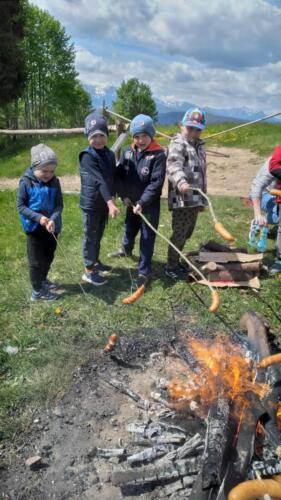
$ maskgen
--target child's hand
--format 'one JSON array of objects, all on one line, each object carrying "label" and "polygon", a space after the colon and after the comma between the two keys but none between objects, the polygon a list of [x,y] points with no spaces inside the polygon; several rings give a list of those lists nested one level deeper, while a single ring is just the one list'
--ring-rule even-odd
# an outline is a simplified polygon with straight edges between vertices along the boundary
[{"label": "child's hand", "polygon": [[49,233],[53,233],[55,229],[55,224],[53,220],[48,220],[48,222],[46,226],[46,228]]},{"label": "child's hand", "polygon": [[185,182],[181,184],[179,188],[180,193],[184,194],[185,193],[190,189],[190,185],[186,182]]},{"label": "child's hand", "polygon": [[114,202],[111,200],[110,199],[107,203],[109,211],[109,214],[111,218],[115,218],[119,215],[120,211],[119,210],[116,206]]},{"label": "child's hand", "polygon": [[137,205],[133,207],[133,210],[134,214],[138,214],[142,212],[142,209],[141,205],[137,204]]},{"label": "child's hand", "polygon": [[259,225],[260,226],[262,226],[267,225],[267,221],[265,217],[264,216],[260,214],[260,215],[255,216],[255,223]]},{"label": "child's hand", "polygon": [[49,221],[49,219],[47,217],[43,216],[40,218],[40,225],[44,227],[46,227]]}]

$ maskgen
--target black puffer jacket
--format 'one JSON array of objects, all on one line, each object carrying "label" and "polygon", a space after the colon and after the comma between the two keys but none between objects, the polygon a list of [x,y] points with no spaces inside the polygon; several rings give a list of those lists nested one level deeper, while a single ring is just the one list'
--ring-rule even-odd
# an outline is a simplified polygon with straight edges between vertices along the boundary
[{"label": "black puffer jacket", "polygon": [[102,149],[96,150],[90,146],[79,154],[81,184],[80,207],[84,210],[93,210],[97,208],[107,208],[106,203],[111,199],[114,192],[115,157],[113,152],[106,147]]},{"label": "black puffer jacket", "polygon": [[128,197],[135,204],[139,204],[143,207],[147,207],[154,202],[160,200],[160,198],[165,177],[166,163],[166,157],[163,149],[154,139],[147,149],[142,152],[138,152],[134,145],[125,150],[121,157],[116,170],[116,192],[123,198]]}]

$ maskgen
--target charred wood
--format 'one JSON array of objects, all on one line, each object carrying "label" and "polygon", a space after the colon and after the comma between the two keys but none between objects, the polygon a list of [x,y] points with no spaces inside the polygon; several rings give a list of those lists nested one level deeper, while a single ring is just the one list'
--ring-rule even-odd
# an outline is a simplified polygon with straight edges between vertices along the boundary
[{"label": "charred wood", "polygon": [[197,474],[199,470],[200,464],[197,459],[193,458],[189,460],[179,460],[172,463],[170,462],[164,461],[160,464],[156,466],[144,466],[135,470],[126,469],[126,470],[115,471],[112,476],[112,482],[114,486],[133,485],[143,485],[151,483],[164,483],[173,480],[179,479],[190,475]]},{"label": "charred wood", "polygon": [[128,456],[127,462],[131,464],[132,465],[138,464],[144,462],[150,462],[165,455],[170,452],[174,450],[174,446],[172,445],[163,445],[159,444],[140,452],[134,454],[129,457]]},{"label": "charred wood", "polygon": [[211,487],[220,485],[222,480],[222,466],[228,440],[229,410],[229,404],[227,400],[223,399],[219,399],[216,404],[211,407],[209,411],[207,423],[207,428],[203,461],[202,474],[202,488],[206,489]]}]

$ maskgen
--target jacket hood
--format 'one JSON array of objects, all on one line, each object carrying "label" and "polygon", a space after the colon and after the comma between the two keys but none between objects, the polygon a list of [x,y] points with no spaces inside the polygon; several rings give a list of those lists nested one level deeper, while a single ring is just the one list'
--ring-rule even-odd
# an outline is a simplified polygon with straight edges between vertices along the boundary
[{"label": "jacket hood", "polygon": [[[149,145],[146,149],[141,152],[145,153],[143,152],[160,151],[164,151],[163,147],[154,139],[152,139],[151,143]],[[135,152],[135,145],[133,142],[131,145],[131,147]]]},{"label": "jacket hood", "polygon": [[178,142],[178,140],[181,142],[188,142],[190,144],[194,146],[203,145],[205,144],[205,141],[200,138],[195,140],[188,139],[183,136],[181,132],[177,133],[175,138]]},{"label": "jacket hood", "polygon": [[30,179],[34,181],[38,181],[38,180],[34,174],[33,171],[32,167],[29,167],[24,173],[23,177],[29,178]]},{"label": "jacket hood", "polygon": [[30,167],[24,172],[23,177],[26,178],[27,178],[35,182],[41,182],[45,184],[49,184],[55,177],[55,175],[46,183],[37,178],[34,174],[34,171],[32,167]]}]

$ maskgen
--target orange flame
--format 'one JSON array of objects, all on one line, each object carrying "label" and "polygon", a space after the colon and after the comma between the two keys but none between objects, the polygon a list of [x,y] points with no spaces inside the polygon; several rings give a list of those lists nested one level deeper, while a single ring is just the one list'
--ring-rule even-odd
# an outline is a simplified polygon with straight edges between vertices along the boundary
[{"label": "orange flame", "polygon": [[192,369],[186,365],[182,364],[181,374],[173,379],[168,386],[168,393],[171,399],[178,403],[181,408],[188,408],[192,402],[192,405],[197,402],[198,414],[205,415],[212,403],[216,401],[220,398],[226,398],[231,401],[235,401],[235,406],[241,409],[247,405],[247,393],[254,392],[261,400],[266,394],[269,387],[265,384],[261,384],[255,383],[255,374],[253,370],[253,363],[246,359],[240,346],[232,343],[227,337],[218,337],[214,339],[202,340],[198,340],[189,334],[185,339],[187,343],[187,348],[196,362],[196,368]]}]

